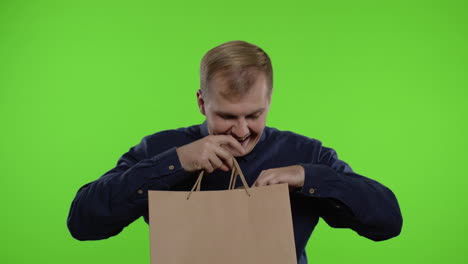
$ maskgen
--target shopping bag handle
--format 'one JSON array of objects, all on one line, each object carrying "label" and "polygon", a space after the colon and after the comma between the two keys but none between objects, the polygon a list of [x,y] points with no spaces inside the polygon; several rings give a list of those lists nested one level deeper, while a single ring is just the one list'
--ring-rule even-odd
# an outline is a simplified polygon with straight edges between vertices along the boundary
[{"label": "shopping bag handle", "polygon": [[[233,165],[234,167],[231,174],[228,190],[230,190],[234,189],[235,182],[237,178],[237,175],[239,175],[243,184],[245,190],[249,197],[251,196],[250,192],[249,191],[250,188],[247,183],[245,179],[245,177],[241,170],[239,165],[235,158],[233,158]],[[196,189],[196,191],[200,191],[201,183],[204,174],[204,170],[202,170],[199,175],[195,183],[187,197],[187,201],[189,199],[193,191]]]}]

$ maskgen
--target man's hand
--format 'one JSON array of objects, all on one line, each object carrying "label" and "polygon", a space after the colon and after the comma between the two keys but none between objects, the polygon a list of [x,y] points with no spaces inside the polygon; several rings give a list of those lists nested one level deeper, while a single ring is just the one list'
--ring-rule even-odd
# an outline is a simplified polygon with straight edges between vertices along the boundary
[{"label": "man's hand", "polygon": [[290,191],[295,189],[300,188],[304,185],[305,175],[304,168],[300,165],[295,165],[291,166],[263,170],[258,177],[252,186],[253,187],[257,187],[275,184],[287,183]]},{"label": "man's hand", "polygon": [[187,172],[195,172],[203,169],[206,173],[210,173],[218,169],[225,171],[229,171],[233,167],[232,160],[234,156],[240,156],[244,155],[244,150],[239,142],[230,135],[209,135],[201,139],[180,147],[176,149],[176,151],[182,166]]}]

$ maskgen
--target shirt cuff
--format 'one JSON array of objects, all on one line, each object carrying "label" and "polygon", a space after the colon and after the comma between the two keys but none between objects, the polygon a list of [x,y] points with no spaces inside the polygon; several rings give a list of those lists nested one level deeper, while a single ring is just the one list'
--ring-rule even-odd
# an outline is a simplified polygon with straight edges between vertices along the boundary
[{"label": "shirt cuff", "polygon": [[186,180],[190,175],[190,173],[186,172],[183,168],[180,162],[178,155],[176,151],[176,147],[172,147],[172,148],[155,156],[151,158],[154,163],[154,168],[153,172],[147,180],[151,187],[151,182],[157,181],[164,184],[168,189],[173,186],[177,184]]},{"label": "shirt cuff", "polygon": [[146,174],[145,173],[144,183],[137,188],[136,193],[132,196],[132,200],[137,203],[141,202],[145,202],[147,198],[148,190],[170,190],[175,185],[188,179],[191,174],[183,169],[176,151],[176,146],[150,158],[149,159],[151,166]]},{"label": "shirt cuff", "polygon": [[342,211],[346,211],[350,215],[354,215],[349,206],[344,202],[343,193],[340,193],[340,188],[336,187],[343,184],[342,179],[338,174],[338,173],[331,168],[325,165],[321,164],[304,164],[298,164],[304,167],[305,175],[304,184],[302,188],[296,192],[309,197],[324,198],[329,198],[325,199],[334,209]]},{"label": "shirt cuff", "polygon": [[307,196],[314,197],[319,197],[323,198],[328,197],[333,197],[332,191],[328,183],[334,181],[339,181],[339,177],[336,172],[332,169],[325,165],[319,164],[308,164],[300,163],[299,165],[303,166],[305,174],[304,183],[303,187],[297,191],[297,192]]}]

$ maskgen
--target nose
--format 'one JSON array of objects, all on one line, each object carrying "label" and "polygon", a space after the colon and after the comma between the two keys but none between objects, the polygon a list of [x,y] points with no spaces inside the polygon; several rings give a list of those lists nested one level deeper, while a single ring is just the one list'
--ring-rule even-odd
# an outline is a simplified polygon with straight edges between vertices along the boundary
[{"label": "nose", "polygon": [[245,119],[246,118],[240,118],[233,127],[232,130],[232,134],[238,139],[242,139],[249,135],[249,130],[247,122]]}]

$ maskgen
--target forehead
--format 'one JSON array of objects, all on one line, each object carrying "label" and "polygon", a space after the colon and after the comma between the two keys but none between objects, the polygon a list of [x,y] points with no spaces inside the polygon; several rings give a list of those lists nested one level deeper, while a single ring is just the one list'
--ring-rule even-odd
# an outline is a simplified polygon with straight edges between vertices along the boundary
[{"label": "forehead", "polygon": [[260,90],[268,92],[266,77],[265,73],[255,68],[250,67],[242,70],[221,70],[215,73],[208,83],[208,88],[209,94],[218,97],[220,96],[232,101],[240,100],[244,97],[254,94]]},{"label": "forehead", "polygon": [[229,113],[237,115],[248,114],[259,109],[268,107],[270,100],[270,96],[268,92],[268,88],[265,76],[264,74],[259,74],[255,79],[254,83],[251,84],[250,89],[242,91],[232,91],[232,87],[230,87],[228,82],[220,75],[216,76],[211,81],[209,98],[206,103],[209,104],[211,109],[217,112]]}]

